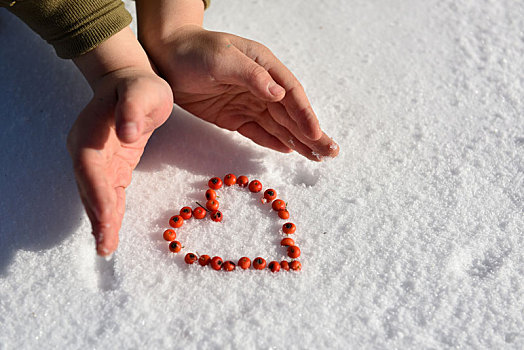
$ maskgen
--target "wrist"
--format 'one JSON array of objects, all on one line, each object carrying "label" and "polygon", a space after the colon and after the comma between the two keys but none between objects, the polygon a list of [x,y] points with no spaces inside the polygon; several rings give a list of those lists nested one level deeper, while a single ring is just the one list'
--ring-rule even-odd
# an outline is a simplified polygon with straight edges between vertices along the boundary
[{"label": "wrist", "polygon": [[159,43],[164,41],[184,26],[198,26],[202,28],[204,12],[204,2],[201,0],[137,0],[136,2],[138,25],[138,37],[141,43],[151,48]]},{"label": "wrist", "polygon": [[148,70],[153,72],[152,67],[146,54],[130,28],[128,26],[105,41],[92,50],[72,60],[82,73],[92,88],[96,85],[96,82],[106,75],[112,72],[127,68]]}]

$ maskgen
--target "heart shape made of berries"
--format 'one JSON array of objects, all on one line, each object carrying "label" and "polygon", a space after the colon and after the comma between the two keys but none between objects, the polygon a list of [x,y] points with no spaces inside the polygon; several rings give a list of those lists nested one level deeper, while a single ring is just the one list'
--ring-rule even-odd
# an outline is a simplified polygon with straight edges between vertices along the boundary
[{"label": "heart shape made of berries", "polygon": [[[222,221],[223,215],[218,209],[220,204],[217,199],[217,192],[223,185],[228,186],[237,186],[240,188],[247,188],[251,193],[256,194],[262,192],[263,188],[261,182],[253,179],[250,183],[246,176],[239,176],[238,178],[233,174],[227,174],[223,180],[218,177],[211,178],[208,182],[209,189],[206,190],[205,195],[207,201],[204,207],[197,202],[198,206],[193,209],[188,206],[182,208],[178,215],[172,216],[169,220],[169,224],[172,228],[165,230],[162,237],[169,242],[169,250],[173,253],[179,253],[183,248],[181,243],[176,240],[177,235],[174,229],[181,228],[186,220],[195,219],[199,220],[204,219],[209,215],[212,221],[218,222]],[[241,257],[238,261],[238,265],[241,269],[246,270],[252,266],[255,270],[264,270],[266,267],[273,272],[278,272],[281,268],[287,271],[292,270],[297,271],[301,270],[301,263],[295,259],[299,257],[301,253],[300,249],[291,237],[284,237],[281,241],[281,245],[287,250],[287,254],[292,260],[288,262],[285,260],[280,262],[271,261],[268,265],[263,257],[257,257],[252,261],[247,257]],[[204,266],[211,266],[212,269],[217,270],[231,271],[235,270],[237,265],[231,259],[224,262],[222,258],[218,256],[211,257],[205,254],[198,256],[193,253],[187,253],[184,258],[185,262],[190,265],[198,261],[199,265]],[[284,201],[276,198],[278,193],[273,189],[268,189],[263,192],[262,202],[271,206],[281,219],[287,220],[290,216]],[[287,236],[295,234],[296,230],[295,224],[287,222],[282,225],[282,233]]]}]

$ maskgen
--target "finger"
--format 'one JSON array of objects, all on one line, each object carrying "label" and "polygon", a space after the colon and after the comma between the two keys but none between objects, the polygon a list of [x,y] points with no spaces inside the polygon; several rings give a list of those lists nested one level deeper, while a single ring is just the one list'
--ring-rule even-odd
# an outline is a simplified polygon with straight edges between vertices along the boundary
[{"label": "finger", "polygon": [[293,135],[288,129],[281,125],[276,122],[270,115],[268,111],[266,111],[263,116],[263,117],[257,120],[258,124],[269,134],[272,135],[282,142],[283,144],[309,159],[315,161],[321,161],[316,152],[312,150],[309,146],[305,144]]},{"label": "finger", "polygon": [[301,132],[308,138],[312,140],[317,140],[321,137],[322,133],[317,116],[314,112],[312,106],[307,98],[302,85],[299,84],[292,87],[288,90],[286,90],[286,95],[281,102],[290,116],[297,124]]},{"label": "finger", "polygon": [[109,184],[104,172],[101,158],[95,150],[84,150],[80,157],[74,160],[75,174],[82,200],[91,223],[93,236],[95,236],[98,254],[103,256],[110,255],[116,248],[118,240],[118,232],[121,221],[116,210],[116,206],[117,198],[114,190]]},{"label": "finger", "polygon": [[120,230],[124,215],[125,209],[125,191],[124,187],[117,187],[113,189],[115,194],[116,200],[115,210],[113,214],[114,222],[116,234],[106,235],[99,244],[98,248],[99,254],[102,252],[104,253],[100,255],[105,255],[112,254],[117,248],[119,241],[119,237],[118,233]]},{"label": "finger", "polygon": [[[118,86],[117,91],[117,104],[115,110],[115,122],[117,135],[122,142],[129,143],[135,142],[141,135],[151,132],[165,121],[169,115],[173,106],[172,101],[172,96],[168,96],[166,93],[158,94],[158,92],[166,89],[150,89],[144,88],[144,84],[158,84],[154,82],[145,81],[140,84],[136,83],[131,83],[127,82]],[[155,91],[157,94],[153,94],[148,91]]]},{"label": "finger", "polygon": [[290,118],[285,108],[279,103],[268,103],[268,111],[275,121],[283,126],[301,142],[311,149],[311,152],[315,154],[318,157],[336,157],[339,152],[339,148],[335,141],[334,141],[323,132],[320,138],[314,141],[305,137],[300,131],[298,126],[294,120]]},{"label": "finger", "polygon": [[239,49],[244,52],[267,71],[271,75],[272,79],[285,89],[285,95],[281,102],[285,107],[291,117],[297,124],[302,133],[311,140],[318,140],[322,135],[322,131],[319,124],[318,119],[314,112],[302,86],[296,78],[287,67],[278,60],[270,50],[261,44],[238,37],[235,37],[231,39]]},{"label": "finger", "polygon": [[233,84],[245,87],[255,96],[265,101],[279,101],[284,97],[285,93],[284,88],[278,85],[273,79],[266,69],[240,51],[233,45],[229,44],[225,49],[225,58],[219,61],[216,68],[213,73],[214,77],[220,82],[226,84]]},{"label": "finger", "polygon": [[244,136],[252,140],[256,143],[260,145],[274,150],[279,152],[286,153],[292,152],[293,150],[282,143],[279,139],[274,136],[270,134],[263,128],[258,124],[254,122],[248,122],[239,127],[237,131]]}]

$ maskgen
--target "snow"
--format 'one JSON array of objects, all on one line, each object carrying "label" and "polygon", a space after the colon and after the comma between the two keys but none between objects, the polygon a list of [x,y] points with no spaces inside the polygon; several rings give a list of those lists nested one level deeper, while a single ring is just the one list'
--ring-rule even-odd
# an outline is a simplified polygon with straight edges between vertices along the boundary
[{"label": "snow", "polygon": [[[237,135],[202,122],[179,109],[153,137],[127,191],[127,206],[119,248],[109,261],[96,257],[87,219],[78,197],[65,144],[68,129],[90,97],[90,89],[72,63],[56,58],[52,49],[4,9],[0,11],[1,62],[0,71],[1,150],[0,165],[0,349],[61,348],[73,349],[98,348],[389,348],[524,348],[524,269],[523,260],[524,194],[524,3],[516,1],[314,1],[248,1],[215,1],[206,13],[205,27],[248,37],[264,43],[300,78],[325,131],[341,145],[339,158],[315,164],[294,154],[278,154],[255,145]],[[288,202],[292,222],[297,224],[296,240],[302,249],[302,272],[237,271],[229,273],[184,264],[182,255],[171,254],[161,236],[172,214],[202,198],[208,178],[232,172],[256,178]],[[246,256],[282,260],[285,251],[279,246],[281,221],[254,195],[235,187],[221,191],[224,222],[190,221],[177,233],[188,251],[231,259]]]}]

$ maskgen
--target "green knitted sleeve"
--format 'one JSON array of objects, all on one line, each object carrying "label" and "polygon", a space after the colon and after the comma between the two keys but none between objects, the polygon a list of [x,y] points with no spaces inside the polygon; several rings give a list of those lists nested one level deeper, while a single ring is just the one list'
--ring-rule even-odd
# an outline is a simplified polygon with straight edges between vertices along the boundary
[{"label": "green knitted sleeve", "polygon": [[91,50],[110,37],[129,25],[132,19],[121,0],[19,0],[15,1],[0,0],[0,6],[5,7],[20,18],[44,39],[55,48],[57,55],[62,58],[73,58],[81,55]]}]

